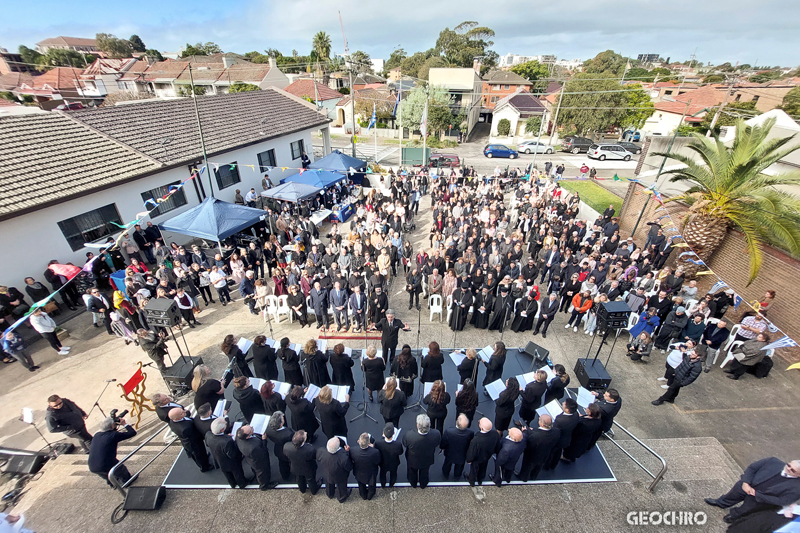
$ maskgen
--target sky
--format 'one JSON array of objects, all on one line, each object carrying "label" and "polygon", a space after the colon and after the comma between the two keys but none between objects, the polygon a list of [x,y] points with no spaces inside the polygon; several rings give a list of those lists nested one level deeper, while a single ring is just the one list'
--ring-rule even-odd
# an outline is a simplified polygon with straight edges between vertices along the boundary
[{"label": "sky", "polygon": [[0,25],[0,46],[15,51],[21,43],[31,47],[44,38],[59,36],[92,37],[101,31],[125,38],[137,33],[149,48],[173,52],[186,43],[214,41],[225,51],[241,53],[276,48],[288,56],[294,48],[303,56],[310,52],[312,36],[319,30],[330,34],[334,53],[343,53],[344,47],[338,14],[340,10],[350,51],[363,50],[372,57],[387,59],[393,50],[401,46],[409,54],[433,47],[440,31],[471,19],[496,31],[492,49],[501,55],[511,53],[523,55],[554,54],[560,59],[588,59],[607,48],[631,57],[644,53],[656,53],[673,61],[686,61],[696,50],[696,60],[716,64],[725,62],[792,67],[800,65],[800,36],[796,22],[800,17],[800,2],[783,0],[691,0],[634,0],[572,0],[568,2],[453,1],[407,0],[400,2],[369,0],[339,3],[325,0],[225,0],[106,2],[101,9],[64,9],[64,3],[44,0],[32,8],[23,2],[7,2]]}]

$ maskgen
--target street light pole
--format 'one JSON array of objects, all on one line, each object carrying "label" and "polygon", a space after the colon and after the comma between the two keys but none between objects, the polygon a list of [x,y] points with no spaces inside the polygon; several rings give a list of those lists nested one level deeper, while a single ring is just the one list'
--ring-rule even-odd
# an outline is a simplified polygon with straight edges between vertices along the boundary
[{"label": "street light pole", "polygon": [[191,90],[191,96],[193,100],[200,141],[204,164],[209,179],[210,195],[213,199],[214,196],[213,187],[210,168],[207,159],[207,155],[199,112],[193,79],[192,68],[191,63],[188,63],[188,68],[190,76]]},{"label": "street light pole", "polygon": [[566,82],[562,86],[556,111],[553,123],[553,128],[549,137],[548,146],[552,146],[553,136],[557,131],[557,122],[560,109],[564,93]]},{"label": "street light pole", "polygon": [[[354,108],[355,92],[353,87],[352,64],[351,62],[348,71],[349,76],[350,92],[351,115],[352,131],[351,141],[352,147],[352,155],[355,159],[356,155],[356,143],[355,112]],[[348,63],[349,61],[349,55],[348,57]]]}]

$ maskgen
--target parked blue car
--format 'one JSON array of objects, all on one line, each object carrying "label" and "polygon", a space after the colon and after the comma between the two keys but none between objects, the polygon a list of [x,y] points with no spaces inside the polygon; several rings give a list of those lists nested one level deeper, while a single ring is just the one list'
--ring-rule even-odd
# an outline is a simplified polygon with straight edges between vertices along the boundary
[{"label": "parked blue car", "polygon": [[504,157],[514,159],[518,157],[518,152],[504,145],[496,144],[492,144],[485,146],[483,152],[485,157],[489,158],[498,157]]}]

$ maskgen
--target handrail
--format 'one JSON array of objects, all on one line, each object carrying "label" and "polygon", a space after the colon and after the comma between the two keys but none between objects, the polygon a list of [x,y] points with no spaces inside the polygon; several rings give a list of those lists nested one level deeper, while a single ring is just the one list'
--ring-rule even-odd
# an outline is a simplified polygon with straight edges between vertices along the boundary
[{"label": "handrail", "polygon": [[177,440],[177,435],[173,438],[149,461],[127,481],[123,484],[120,484],[118,479],[114,475],[117,468],[123,464],[157,436],[161,434],[165,429],[169,429],[169,425],[164,423],[163,427],[154,433],[110,469],[107,477],[110,484],[122,494],[124,499],[127,495],[126,488],[135,481],[139,474],[145,470],[152,463]]},{"label": "handrail", "polygon": [[662,466],[659,472],[655,475],[611,437],[608,433],[605,433],[606,438],[616,446],[649,475],[654,479],[647,489],[652,493],[656,486],[660,482],[667,471],[668,467],[665,459],[658,454],[643,442],[624,427],[614,420],[612,423],[625,433],[633,440],[643,447],[660,461]]}]

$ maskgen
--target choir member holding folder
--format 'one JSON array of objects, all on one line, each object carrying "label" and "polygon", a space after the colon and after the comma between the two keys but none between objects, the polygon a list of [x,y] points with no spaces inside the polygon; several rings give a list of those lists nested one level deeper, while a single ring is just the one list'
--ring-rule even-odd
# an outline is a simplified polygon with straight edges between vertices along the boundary
[{"label": "choir member holding folder", "polygon": [[347,436],[347,425],[346,416],[349,406],[349,395],[346,402],[342,403],[333,397],[331,388],[326,385],[320,389],[319,395],[313,400],[313,404],[320,418],[323,433],[329,438],[336,436]]},{"label": "choir member holding folder", "polygon": [[[462,385],[468,380],[477,381],[477,374],[475,371],[475,367],[478,363],[477,358],[477,351],[471,348],[466,351],[466,355],[462,361],[456,366],[460,377],[460,382]],[[473,380],[473,372],[475,375]]]},{"label": "choir member holding folder", "polygon": [[515,410],[515,403],[520,394],[520,388],[518,380],[514,377],[510,377],[505,381],[506,387],[499,395],[495,402],[495,421],[494,425],[496,430],[501,434],[508,429]]},{"label": "choir member holding folder", "polygon": [[285,337],[280,340],[280,347],[277,351],[277,356],[281,359],[284,373],[284,380],[294,386],[303,386],[303,375],[300,366],[298,354],[290,346],[290,340]]},{"label": "choir member holding folder", "polygon": [[313,442],[316,437],[315,432],[319,429],[319,425],[314,413],[312,404],[305,397],[305,392],[302,386],[294,386],[291,391],[287,399],[287,405],[291,413],[291,418],[292,428],[296,431],[303,429],[306,433],[308,442]]},{"label": "choir member holding folder", "polygon": [[275,351],[271,346],[267,344],[267,337],[260,335],[255,337],[253,344],[250,348],[249,352],[252,357],[254,372],[257,378],[268,380],[278,380],[277,356]]},{"label": "choir member holding folder", "polygon": [[373,345],[369,345],[366,351],[367,358],[362,360],[362,368],[365,378],[366,386],[370,401],[373,401],[373,391],[380,391],[385,384],[384,375],[386,365],[384,361],[381,357],[377,357],[377,350]]}]

